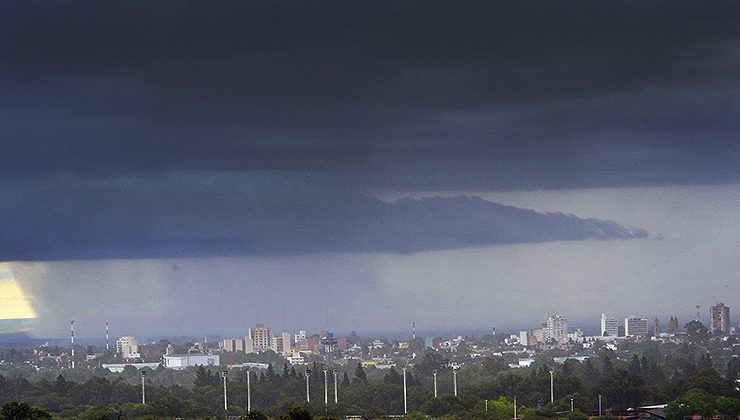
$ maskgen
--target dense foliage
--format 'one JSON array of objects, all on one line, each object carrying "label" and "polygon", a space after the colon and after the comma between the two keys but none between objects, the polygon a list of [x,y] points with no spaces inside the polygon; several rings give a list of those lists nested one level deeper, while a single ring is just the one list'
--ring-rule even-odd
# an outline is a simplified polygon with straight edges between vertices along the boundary
[{"label": "dense foliage", "polygon": [[[601,394],[604,413],[645,405],[670,403],[666,411],[675,419],[691,414],[740,416],[740,392],[735,381],[740,378],[740,363],[736,355],[709,348],[705,345],[643,342],[618,353],[604,348],[583,363],[572,359],[556,365],[546,352],[530,368],[512,369],[503,357],[467,358],[458,354],[435,351],[426,352],[406,371],[408,418],[424,414],[435,417],[458,418],[507,419],[513,416],[513,398],[517,396],[518,416],[523,418],[552,417],[585,418],[583,413],[596,414]],[[127,418],[223,418],[223,380],[219,373],[220,369],[194,368],[179,372],[162,368],[146,373],[146,404],[141,404],[140,372],[130,366],[118,375],[102,369],[48,370],[36,371],[28,368],[14,367],[0,369],[0,400],[3,418],[43,418],[47,412],[56,418],[102,419]],[[306,403],[306,378],[304,368],[297,369],[286,364],[251,373],[251,403],[254,410],[248,418],[304,418],[355,414],[370,418],[403,413],[403,372],[399,369],[364,368],[355,361],[339,370],[337,377],[339,404],[334,404],[334,378],[330,370],[325,378],[321,364],[308,365],[313,373],[308,377],[312,402]],[[228,415],[247,416],[246,372],[232,368],[227,380]],[[457,372],[458,396],[454,396],[450,363],[454,359],[465,363]],[[550,372],[553,368],[555,402],[550,404]],[[434,398],[432,374],[437,370],[439,398]],[[20,410],[29,410],[27,417],[13,417]],[[324,405],[325,379],[329,404]],[[575,412],[569,412],[572,399]]]}]

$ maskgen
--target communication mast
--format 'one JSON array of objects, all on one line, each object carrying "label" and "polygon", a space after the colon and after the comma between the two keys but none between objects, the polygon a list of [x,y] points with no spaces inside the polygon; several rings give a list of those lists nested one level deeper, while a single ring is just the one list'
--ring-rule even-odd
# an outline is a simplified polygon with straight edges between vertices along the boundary
[{"label": "communication mast", "polygon": [[74,369],[75,367],[75,358],[74,337],[74,320],[70,321],[71,344],[71,368]]}]

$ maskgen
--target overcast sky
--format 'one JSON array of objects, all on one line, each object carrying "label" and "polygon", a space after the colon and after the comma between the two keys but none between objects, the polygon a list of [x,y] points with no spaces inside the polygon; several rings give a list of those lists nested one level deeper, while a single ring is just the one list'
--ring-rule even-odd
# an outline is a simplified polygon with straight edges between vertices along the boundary
[{"label": "overcast sky", "polygon": [[[258,320],[291,328],[291,317],[317,329],[326,323],[323,308],[305,308],[316,315],[299,316],[299,301],[337,300],[335,328],[397,330],[425,316],[432,329],[474,328],[523,319],[534,324],[553,310],[586,321],[600,310],[566,298],[585,288],[636,278],[628,269],[637,255],[651,273],[663,254],[702,247],[705,254],[687,267],[660,271],[660,281],[644,276],[642,295],[654,297],[681,272],[700,273],[701,261],[716,261],[713,281],[737,288],[737,263],[725,252],[738,245],[732,237],[705,235],[716,226],[735,226],[740,168],[740,6],[737,2],[520,2],[366,1],[308,3],[296,1],[202,2],[17,1],[0,4],[0,180],[4,204],[0,209],[0,261],[28,261],[9,265],[42,319],[115,317],[133,333],[159,333],[178,319],[177,332],[196,332],[215,323],[203,320],[215,305],[227,305],[215,333],[235,332]],[[424,278],[443,288],[469,284],[459,301],[480,307],[486,280],[494,277],[491,261],[504,268],[495,281],[499,306],[480,312],[442,310],[445,293],[421,293]],[[125,312],[105,313],[113,301],[89,302],[89,290],[150,309],[152,322],[125,320]],[[525,291],[506,293],[506,284],[528,285],[533,312],[528,318],[508,317],[506,302],[526,297]],[[628,247],[624,252],[602,251],[616,278],[591,264],[598,247]],[[689,312],[694,305],[674,298],[690,308],[654,305],[650,316]],[[544,285],[555,285],[563,304],[545,302]],[[190,307],[200,295],[208,297],[201,312]],[[503,207],[459,194],[463,193],[520,208]],[[684,275],[688,298],[698,295]],[[44,334],[65,328],[46,323]],[[346,296],[371,299],[359,306]],[[701,305],[732,295],[719,293]],[[429,261],[445,262],[431,273]],[[560,255],[568,264],[548,264]],[[357,316],[339,316],[354,308]]]}]

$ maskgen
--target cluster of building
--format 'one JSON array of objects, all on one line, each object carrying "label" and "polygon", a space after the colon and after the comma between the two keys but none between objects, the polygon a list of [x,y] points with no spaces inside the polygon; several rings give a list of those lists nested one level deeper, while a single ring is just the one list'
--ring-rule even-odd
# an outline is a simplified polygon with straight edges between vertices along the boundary
[{"label": "cluster of building", "polygon": [[248,334],[242,338],[229,338],[222,340],[219,344],[220,350],[226,352],[236,352],[255,353],[270,350],[282,355],[293,365],[299,365],[305,363],[305,356],[318,353],[330,355],[337,351],[342,352],[348,350],[350,346],[346,336],[335,337],[332,332],[324,331],[309,337],[304,329],[293,335],[288,332],[283,332],[279,334],[274,333],[272,329],[261,324],[255,326],[248,329]]},{"label": "cluster of building", "polygon": [[[517,344],[527,347],[543,348],[548,347],[566,347],[577,342],[586,343],[598,339],[602,341],[610,341],[616,338],[635,339],[659,338],[676,335],[680,333],[678,318],[671,315],[665,331],[661,328],[660,320],[656,317],[651,324],[647,317],[642,316],[630,315],[624,318],[619,318],[602,313],[600,323],[599,333],[595,336],[588,337],[579,329],[569,333],[567,317],[559,314],[550,315],[546,321],[542,323],[540,327],[530,330],[523,330],[507,339],[507,343]],[[709,331],[714,335],[729,335],[735,332],[730,323],[730,308],[721,302],[709,308]]]}]

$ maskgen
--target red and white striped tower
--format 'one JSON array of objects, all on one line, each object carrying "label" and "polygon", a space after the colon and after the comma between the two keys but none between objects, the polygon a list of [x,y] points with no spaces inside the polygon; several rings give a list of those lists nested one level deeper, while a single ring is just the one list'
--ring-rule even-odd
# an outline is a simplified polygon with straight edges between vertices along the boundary
[{"label": "red and white striped tower", "polygon": [[75,367],[75,358],[74,337],[74,321],[70,321],[71,342],[71,368],[74,369]]}]

